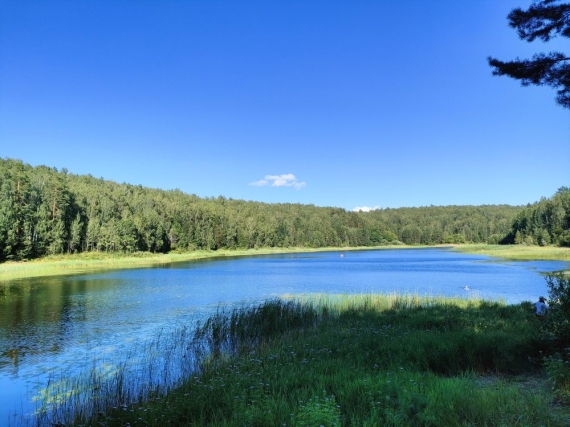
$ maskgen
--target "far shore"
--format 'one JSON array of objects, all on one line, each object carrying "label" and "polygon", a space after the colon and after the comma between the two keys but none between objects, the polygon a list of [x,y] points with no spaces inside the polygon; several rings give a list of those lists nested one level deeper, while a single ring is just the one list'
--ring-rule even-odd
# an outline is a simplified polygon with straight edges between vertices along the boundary
[{"label": "far shore", "polygon": [[[107,270],[115,270],[150,267],[188,261],[227,257],[238,257],[275,254],[335,251],[343,252],[360,250],[381,249],[380,247],[343,247],[313,248],[293,247],[291,248],[280,248],[240,249],[234,250],[224,249],[215,251],[207,250],[200,250],[185,252],[173,252],[165,254],[145,252],[126,253],[88,252],[87,253],[55,255],[27,261],[10,261],[0,264],[0,283],[3,281],[23,278],[72,275]],[[394,248],[407,246],[389,246],[381,248]]]},{"label": "far shore", "polygon": [[[140,252],[131,254],[96,252],[50,256],[31,261],[17,262],[8,261],[0,264],[0,283],[4,281],[25,278],[81,274],[105,270],[114,270],[149,267],[174,263],[222,257],[236,257],[275,254],[336,251],[343,252],[363,250],[396,249],[425,248],[435,246],[417,246],[395,245],[393,246],[305,248],[301,247],[285,248],[266,248],[243,250],[225,250],[209,251],[205,250],[177,253],[159,254]],[[570,248],[514,245],[463,244],[465,245],[442,245],[438,247],[451,247],[455,250],[466,253],[481,254],[511,260],[553,260],[570,261]]]},{"label": "far shore", "polygon": [[531,260],[547,260],[570,261],[570,247],[540,246],[514,245],[499,245],[477,244],[464,244],[454,246],[455,249],[461,252],[475,254],[481,254],[504,259],[520,261]]}]

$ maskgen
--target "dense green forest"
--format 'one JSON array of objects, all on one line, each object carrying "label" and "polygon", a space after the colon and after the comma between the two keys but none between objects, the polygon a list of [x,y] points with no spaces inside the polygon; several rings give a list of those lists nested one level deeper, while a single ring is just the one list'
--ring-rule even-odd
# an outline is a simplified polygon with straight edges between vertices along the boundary
[{"label": "dense green forest", "polygon": [[201,249],[241,249],[265,247],[349,247],[394,244],[432,244],[469,242],[555,244],[570,245],[570,190],[563,187],[551,198],[526,207],[503,205],[467,206],[438,206],[376,210],[371,212],[351,212],[340,208],[295,204],[272,204],[224,198],[202,198],[175,190],[162,190],[98,179],[90,175],[76,175],[45,166],[33,167],[18,160],[0,158],[0,261],[31,259],[51,254],[92,251],[123,252],[149,251],[154,252],[183,251]]},{"label": "dense green forest", "polygon": [[542,246],[553,244],[570,247],[570,188],[566,187],[562,187],[549,199],[543,197],[540,201],[531,205],[516,215],[511,230],[502,243],[513,244],[537,244]]}]

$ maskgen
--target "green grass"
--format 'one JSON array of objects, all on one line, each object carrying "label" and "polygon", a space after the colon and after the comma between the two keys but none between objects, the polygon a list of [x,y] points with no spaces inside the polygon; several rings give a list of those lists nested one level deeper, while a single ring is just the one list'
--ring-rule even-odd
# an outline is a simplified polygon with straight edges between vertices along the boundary
[{"label": "green grass", "polygon": [[78,274],[109,269],[120,269],[139,268],[208,258],[228,256],[242,256],[273,253],[281,253],[281,251],[268,249],[269,250],[229,251],[196,251],[184,253],[154,254],[146,252],[139,252],[130,254],[97,252],[88,252],[79,254],[50,256],[35,260],[20,262],[7,262],[0,264],[0,280],[9,280],[30,277],[67,275]]},{"label": "green grass", "polygon": [[505,259],[516,260],[555,260],[570,261],[570,248],[566,247],[561,247],[547,246],[543,247],[539,246],[515,245],[498,245],[476,244],[470,245],[462,245],[454,246],[454,249],[461,252],[477,254],[482,254]]},{"label": "green grass", "polygon": [[[194,334],[172,335],[172,343],[188,352],[181,352],[183,359],[192,360],[193,373],[173,389],[148,388],[142,394],[121,379],[126,377],[119,369],[103,381],[86,378],[69,389],[60,389],[57,394],[62,409],[52,418],[40,418],[36,424],[46,425],[58,423],[93,426],[402,426],[566,426],[570,415],[565,406],[557,405],[543,373],[542,356],[549,353],[548,343],[542,342],[530,303],[511,305],[477,299],[426,297],[415,295],[316,295],[295,299],[275,299],[254,307],[219,312],[197,327]],[[78,390],[89,390],[89,397],[82,401],[71,397]],[[165,374],[177,364],[167,363],[164,370]]]},{"label": "green grass", "polygon": [[[268,248],[241,250],[198,251],[162,254],[156,254],[147,252],[123,253],[89,252],[77,254],[68,254],[49,256],[35,260],[19,262],[8,262],[0,263],[0,281],[31,277],[72,275],[104,270],[137,268],[168,264],[178,262],[220,257],[231,257],[286,253],[337,251],[349,251],[369,249],[378,249],[382,247],[364,248],[296,248]],[[401,246],[389,247],[396,248]]]}]

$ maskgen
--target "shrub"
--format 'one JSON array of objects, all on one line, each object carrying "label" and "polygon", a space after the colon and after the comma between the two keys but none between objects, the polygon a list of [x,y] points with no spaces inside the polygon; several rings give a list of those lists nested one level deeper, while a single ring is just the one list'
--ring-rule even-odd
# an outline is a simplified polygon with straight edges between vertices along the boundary
[{"label": "shrub", "polygon": [[566,402],[570,402],[570,347],[563,352],[552,355],[545,358],[545,365],[548,376],[553,386],[554,393],[562,400]]},{"label": "shrub", "polygon": [[547,284],[549,293],[548,304],[550,308],[546,321],[543,324],[543,331],[547,336],[555,341],[562,348],[567,347],[570,343],[570,277],[562,273],[553,273],[545,277]]},{"label": "shrub", "polygon": [[553,342],[557,351],[552,355],[545,358],[545,364],[547,373],[553,385],[553,389],[558,396],[563,400],[570,401],[570,279],[562,273],[558,273],[546,276],[546,279],[549,291],[549,299],[548,301],[550,308],[548,315],[542,326],[543,331]]}]

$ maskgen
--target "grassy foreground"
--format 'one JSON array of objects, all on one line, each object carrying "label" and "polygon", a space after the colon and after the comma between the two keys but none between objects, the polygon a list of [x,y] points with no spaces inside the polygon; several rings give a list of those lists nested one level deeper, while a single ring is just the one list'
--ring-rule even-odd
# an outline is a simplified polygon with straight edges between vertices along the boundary
[{"label": "grassy foreground", "polygon": [[[538,335],[538,325],[529,303],[511,306],[490,301],[392,295],[309,296],[303,300],[271,300],[259,306],[218,313],[197,328],[192,337],[181,335],[173,344],[187,349],[182,358],[194,361],[194,372],[167,393],[149,388],[136,394],[121,370],[105,380],[92,377],[68,390],[59,391],[60,412],[36,420],[37,425],[129,426],[290,426],[294,427],[349,426],[568,426],[570,411],[552,393],[542,370],[541,357],[551,349]],[[86,389],[88,396],[82,400],[77,394]],[[167,367],[175,366],[169,362],[164,368],[164,376],[169,374]]]}]

